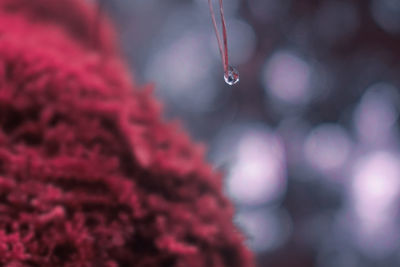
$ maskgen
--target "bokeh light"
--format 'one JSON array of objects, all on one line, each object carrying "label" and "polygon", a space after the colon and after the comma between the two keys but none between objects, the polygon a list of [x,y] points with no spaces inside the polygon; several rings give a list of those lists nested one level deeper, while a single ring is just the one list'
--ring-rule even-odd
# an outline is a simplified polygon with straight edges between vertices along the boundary
[{"label": "bokeh light", "polygon": [[377,24],[385,30],[389,32],[396,33],[400,33],[400,19],[399,15],[400,11],[400,2],[396,0],[372,0],[371,3],[371,12]]},{"label": "bokeh light", "polygon": [[[247,23],[242,20],[234,19],[236,20],[228,20],[227,23],[232,26],[228,29],[229,39],[229,56],[230,64],[235,65],[239,65],[244,63],[249,60],[254,53],[256,46],[256,36],[251,26]],[[214,52],[216,55],[218,51],[218,57],[220,57],[218,49],[215,41],[212,37],[212,44],[214,48]]]},{"label": "bokeh light", "polygon": [[343,166],[346,162],[349,156],[351,149],[351,141],[345,129],[338,125],[332,124],[321,124],[311,131],[305,142],[304,151],[305,156],[309,163],[315,168],[322,171],[328,171],[337,169]]},{"label": "bokeh light", "polygon": [[284,154],[282,146],[279,139],[266,133],[249,132],[239,140],[236,158],[232,165],[227,180],[227,189],[229,194],[236,200],[242,203],[251,204],[260,204],[274,200],[281,195],[285,188],[286,184],[284,169]]},{"label": "bokeh light", "polygon": [[[285,154],[281,139],[267,128],[256,124],[250,125],[231,126],[224,130],[220,135],[224,140],[216,140],[219,145],[214,153],[215,162],[219,162],[228,166],[226,182],[227,192],[236,203],[248,205],[257,205],[270,203],[280,199],[286,191]],[[229,157],[221,158],[221,155],[225,156],[229,154]]]},{"label": "bokeh light", "polygon": [[263,71],[263,81],[264,87],[268,94],[274,98],[284,102],[287,102],[293,104],[303,104],[310,98],[311,76],[312,69],[309,64],[298,56],[291,52],[287,51],[278,51],[272,55],[270,59],[267,62]]},{"label": "bokeh light", "polygon": [[387,141],[394,125],[399,115],[398,104],[400,97],[397,89],[392,85],[384,83],[373,84],[370,88],[368,88],[356,110],[354,116],[357,133],[362,141],[369,143],[381,143]]},{"label": "bokeh light", "polygon": [[248,238],[249,247],[256,251],[270,251],[276,249],[284,244],[290,236],[292,227],[290,218],[286,211],[282,210],[265,210],[267,209],[256,209],[239,212],[235,219],[236,224],[244,231]]},{"label": "bokeh light", "polygon": [[355,229],[357,236],[358,245],[369,254],[379,256],[383,253],[391,252],[398,246],[399,234],[396,228],[396,216],[399,203],[400,189],[400,159],[399,155],[383,151],[378,151],[361,158],[354,166],[352,183],[351,188],[351,194],[352,204],[355,210],[355,214],[358,220]]},{"label": "bokeh light", "polygon": [[[399,169],[400,141],[399,121],[400,103],[400,2],[396,0],[347,1],[239,0],[224,1],[227,22],[230,63],[240,71],[240,83],[231,87],[225,86],[221,60],[206,0],[136,1],[117,0],[104,3],[118,24],[128,61],[133,65],[139,81],[156,83],[156,95],[163,101],[167,116],[179,117],[194,138],[209,145],[208,158],[217,171],[224,173],[224,190],[236,207],[236,222],[246,234],[248,245],[257,254],[258,266],[323,267],[357,267],[400,266],[400,216],[400,173]],[[215,10],[218,11],[218,1],[213,1]]]},{"label": "bokeh light", "polygon": [[207,110],[212,105],[215,98],[218,93],[216,88],[209,80],[210,69],[213,62],[210,56],[210,52],[207,48],[206,39],[200,35],[195,35],[189,32],[185,32],[182,36],[180,36],[172,43],[161,49],[153,55],[147,69],[146,76],[150,77],[154,77],[153,79],[156,83],[161,85],[157,90],[162,97],[167,101],[184,109],[196,112]]}]

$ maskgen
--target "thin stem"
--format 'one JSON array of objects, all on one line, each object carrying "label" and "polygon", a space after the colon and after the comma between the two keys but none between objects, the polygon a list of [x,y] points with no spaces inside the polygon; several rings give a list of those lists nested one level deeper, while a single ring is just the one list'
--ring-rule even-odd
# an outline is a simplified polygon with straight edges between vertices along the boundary
[{"label": "thin stem", "polygon": [[228,58],[228,51],[227,34],[226,25],[224,16],[223,5],[223,0],[219,0],[220,8],[220,14],[222,27],[224,46],[224,54],[225,58],[224,63],[224,69],[225,73],[227,73],[229,65]]},{"label": "thin stem", "polygon": [[221,19],[223,35],[222,34],[223,39],[223,43],[222,44],[221,37],[221,36],[218,29],[215,17],[215,15],[213,7],[211,0],[208,0],[209,7],[213,24],[214,29],[216,36],[221,57],[224,69],[224,72],[227,73],[228,71],[228,57],[227,38],[226,27],[224,15],[223,11],[223,7],[222,0],[219,0],[220,10]]}]

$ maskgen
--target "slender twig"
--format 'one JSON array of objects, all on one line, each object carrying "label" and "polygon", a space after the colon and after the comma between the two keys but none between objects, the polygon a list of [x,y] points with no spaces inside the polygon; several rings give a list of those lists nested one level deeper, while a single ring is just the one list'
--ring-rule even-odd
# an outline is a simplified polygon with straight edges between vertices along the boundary
[{"label": "slender twig", "polygon": [[222,32],[223,42],[222,44],[221,37],[217,25],[214,11],[213,6],[211,0],[208,0],[209,7],[213,24],[213,25],[217,40],[219,49],[221,56],[224,69],[224,72],[227,73],[229,65],[228,60],[228,50],[227,39],[226,26],[223,9],[223,5],[222,0],[219,0],[220,9],[220,13],[222,26]]},{"label": "slender twig", "polygon": [[222,27],[224,46],[224,54],[225,58],[224,62],[224,66],[225,74],[228,70],[229,65],[228,56],[228,51],[227,34],[226,25],[224,16],[223,5],[223,0],[219,0],[220,8],[220,14]]}]

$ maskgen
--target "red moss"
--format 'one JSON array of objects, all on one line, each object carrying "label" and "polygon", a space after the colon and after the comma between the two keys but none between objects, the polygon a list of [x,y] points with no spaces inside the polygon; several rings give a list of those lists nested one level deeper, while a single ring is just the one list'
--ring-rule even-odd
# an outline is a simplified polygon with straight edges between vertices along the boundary
[{"label": "red moss", "polygon": [[131,80],[113,45],[112,32],[107,25],[103,25],[99,42],[94,48],[90,39],[95,12],[83,4],[83,0],[0,0],[0,265],[9,267],[30,266],[83,266],[110,267],[123,266],[232,267],[253,266],[250,254],[243,246],[241,237],[232,225],[232,206],[221,193],[221,179],[203,159],[203,147],[193,144],[177,125],[163,122],[160,113],[160,106],[151,95],[151,88],[138,88]]}]

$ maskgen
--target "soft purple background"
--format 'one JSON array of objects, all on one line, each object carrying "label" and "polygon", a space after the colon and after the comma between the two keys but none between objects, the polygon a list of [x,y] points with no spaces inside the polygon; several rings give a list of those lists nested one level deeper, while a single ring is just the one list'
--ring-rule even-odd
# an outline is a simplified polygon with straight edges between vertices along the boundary
[{"label": "soft purple background", "polygon": [[222,67],[207,5],[207,0],[105,0],[105,8],[117,23],[124,51],[139,83],[156,82],[156,95],[164,102],[168,117],[180,118],[195,139],[209,144],[209,159],[216,167],[226,172],[226,191],[237,206],[236,224],[248,235],[248,245],[258,256],[259,266],[288,267],[347,267],[400,266],[400,225],[399,221],[400,171],[400,155],[398,118],[400,105],[400,0],[224,0],[231,62],[241,72],[241,82],[236,86],[230,87],[224,83]]}]

